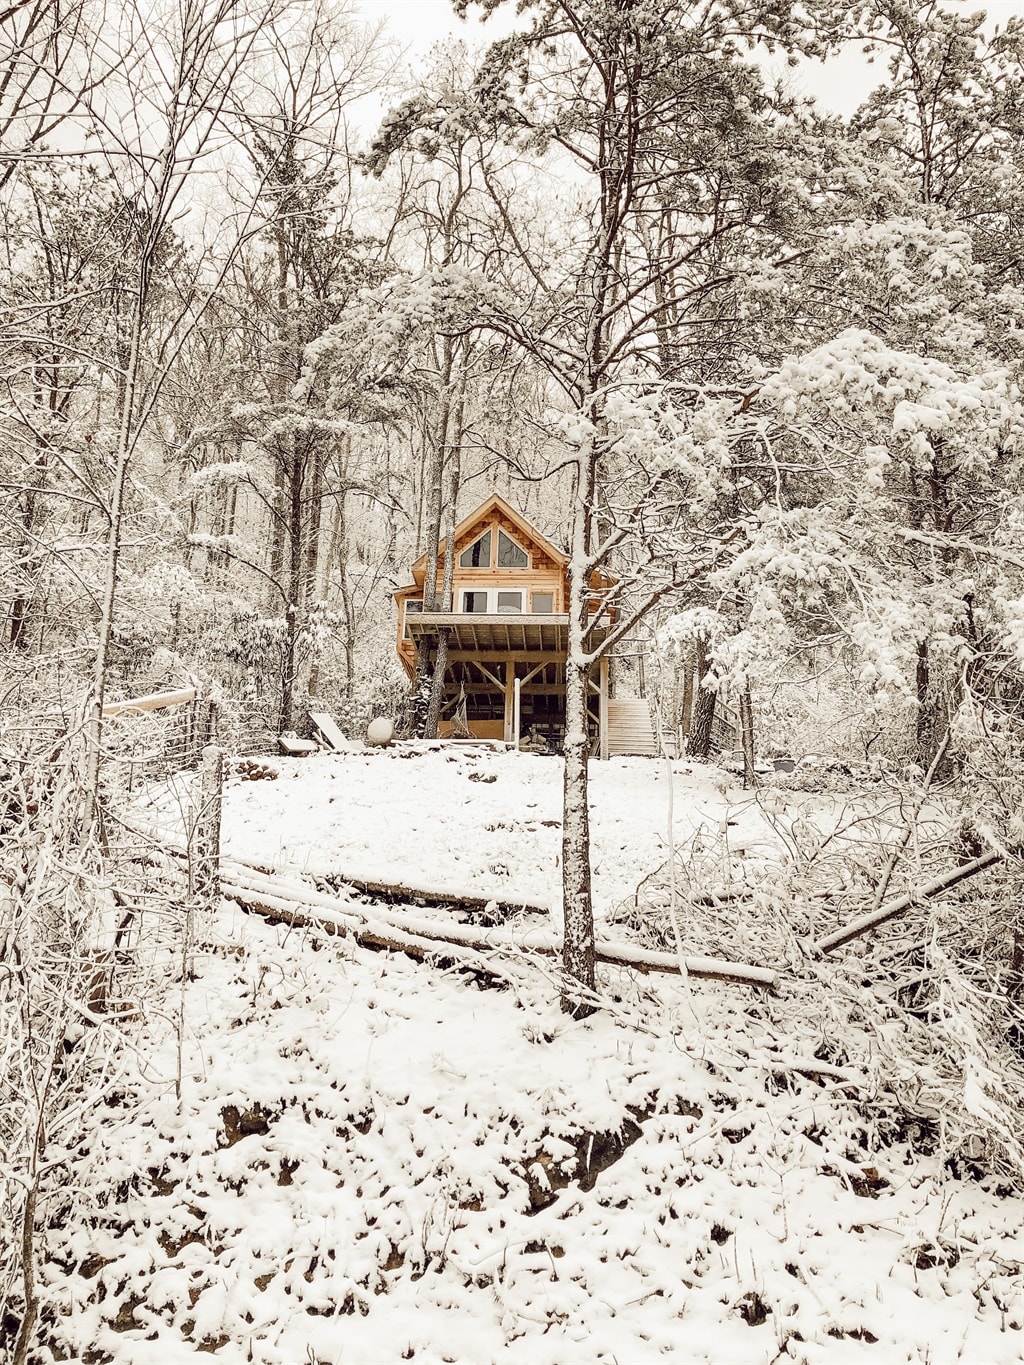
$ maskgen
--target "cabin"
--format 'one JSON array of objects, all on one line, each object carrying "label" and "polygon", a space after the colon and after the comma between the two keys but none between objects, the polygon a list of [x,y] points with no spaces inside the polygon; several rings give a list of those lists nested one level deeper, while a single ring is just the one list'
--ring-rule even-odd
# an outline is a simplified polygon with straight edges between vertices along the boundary
[{"label": "cabin", "polygon": [[[568,640],[568,557],[502,498],[495,493],[460,522],[453,533],[452,599],[441,600],[447,542],[441,542],[438,562],[435,611],[423,611],[428,556],[422,554],[410,569],[413,582],[395,591],[398,620],[397,650],[407,675],[413,679],[420,654],[434,655],[441,632],[448,635],[448,660],[440,734],[451,735],[456,714],[463,734],[513,743],[526,739],[560,750],[565,726],[565,664]],[[616,702],[610,695],[609,662],[602,658],[591,681],[590,721],[594,751],[605,758],[612,753],[657,752],[645,702]],[[615,580],[595,570],[591,580],[591,639],[597,645],[614,624],[614,610],[605,604]]]}]

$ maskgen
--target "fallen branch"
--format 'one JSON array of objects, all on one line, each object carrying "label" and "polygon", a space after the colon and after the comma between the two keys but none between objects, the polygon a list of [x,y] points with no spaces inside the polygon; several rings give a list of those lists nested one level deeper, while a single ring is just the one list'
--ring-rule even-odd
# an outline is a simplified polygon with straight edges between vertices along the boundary
[{"label": "fallen branch", "polygon": [[[445,924],[401,911],[372,909],[359,901],[347,901],[316,891],[301,881],[291,883],[238,860],[223,858],[220,865],[222,893],[253,912],[292,923],[322,928],[329,933],[351,934],[356,940],[369,946],[394,948],[418,958],[442,953],[444,944],[477,952],[523,952],[559,958],[563,949],[560,938],[541,930],[484,929],[474,926]],[[777,974],[770,969],[703,956],[683,958],[688,975],[772,990],[777,987]],[[595,955],[598,962],[643,972],[680,973],[680,960],[676,954],[656,952],[637,946],[598,940]],[[178,860],[185,856],[184,846],[149,829],[146,833],[163,845],[163,851]],[[479,909],[494,902],[448,894],[445,902],[458,908]],[[410,889],[409,895],[417,898],[423,893]]]},{"label": "fallen branch", "polygon": [[925,775],[915,799],[913,808],[906,820],[906,827],[897,845],[892,849],[873,897],[872,912],[879,909],[883,904],[900,858],[917,829],[917,823],[933,782],[944,760],[950,745],[953,732],[951,728],[947,728]]},{"label": "fallen branch", "polygon": [[817,954],[826,954],[901,914],[907,909],[959,884],[1003,860],[1004,855],[997,851],[992,851],[972,861],[954,868],[921,887],[888,902],[817,941],[812,947]]},{"label": "fallen branch", "polygon": [[[364,946],[400,952],[419,960],[438,957],[443,954],[437,940],[415,935],[391,925],[349,915],[332,915],[323,908],[307,909],[287,899],[253,893],[228,884],[224,886],[224,896],[237,902],[246,912],[255,913],[275,923],[283,923],[302,928],[313,928],[333,936],[349,937]],[[510,972],[496,969],[492,959],[486,958],[483,953],[469,945],[451,942],[446,946],[446,954],[488,979],[509,979]]]},{"label": "fallen branch", "polygon": [[[514,931],[445,924],[403,913],[389,912],[383,916],[363,914],[363,907],[290,886],[258,873],[239,874],[238,863],[223,871],[222,892],[247,908],[270,917],[288,918],[288,922],[324,928],[328,932],[349,933],[359,941],[373,946],[394,947],[415,956],[437,955],[447,945],[479,952],[523,952],[555,957],[561,955],[561,943],[554,934],[538,930]],[[674,954],[657,952],[632,945],[597,941],[596,961],[639,971],[679,974],[679,958]],[[687,971],[692,977],[721,980],[774,990],[778,977],[769,969],[705,957],[684,958]]]}]

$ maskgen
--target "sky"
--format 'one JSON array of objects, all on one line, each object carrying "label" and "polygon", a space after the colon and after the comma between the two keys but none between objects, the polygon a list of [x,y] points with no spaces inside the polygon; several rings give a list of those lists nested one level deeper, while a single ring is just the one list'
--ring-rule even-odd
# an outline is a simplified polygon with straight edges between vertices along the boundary
[{"label": "sky", "polygon": [[[432,44],[450,36],[460,36],[471,44],[486,42],[514,27],[515,5],[511,3],[485,24],[476,19],[464,22],[457,19],[448,0],[359,0],[360,8],[369,20],[385,19],[398,39],[408,46],[409,62],[428,51]],[[825,64],[807,64],[798,75],[787,74],[801,92],[813,96],[834,112],[847,115],[856,108],[867,91],[878,79],[882,67],[869,64],[862,54],[852,51]],[[1024,16],[1024,0],[991,0],[972,3],[963,5],[969,13],[985,9],[992,24],[1002,23],[1012,16]]]}]

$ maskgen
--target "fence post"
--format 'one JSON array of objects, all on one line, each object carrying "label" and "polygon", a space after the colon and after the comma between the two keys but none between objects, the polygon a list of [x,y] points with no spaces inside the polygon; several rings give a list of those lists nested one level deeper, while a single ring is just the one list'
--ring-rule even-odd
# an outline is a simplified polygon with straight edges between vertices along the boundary
[{"label": "fence post", "polygon": [[217,744],[219,736],[219,710],[218,703],[211,698],[206,704],[204,745],[210,745]]},{"label": "fence post", "polygon": [[207,745],[202,752],[202,761],[193,803],[193,820],[189,838],[189,882],[182,947],[182,981],[194,979],[194,951],[197,912],[203,912],[207,921],[219,903],[220,885],[219,864],[223,777],[223,750],[214,745]]},{"label": "fence post", "polygon": [[755,743],[751,697],[749,683],[745,683],[739,695],[739,710],[744,770],[744,785],[748,787],[757,787]]},{"label": "fence post", "polygon": [[211,911],[216,908],[219,899],[220,845],[223,787],[223,749],[215,744],[207,744],[202,751],[199,788],[199,806],[196,819],[195,878],[195,891],[197,907]]}]

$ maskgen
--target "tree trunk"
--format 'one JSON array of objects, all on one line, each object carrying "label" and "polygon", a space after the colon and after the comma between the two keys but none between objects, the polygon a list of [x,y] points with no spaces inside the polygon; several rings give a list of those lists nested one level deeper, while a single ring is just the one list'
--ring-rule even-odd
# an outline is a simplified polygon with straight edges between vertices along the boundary
[{"label": "tree trunk", "polygon": [[939,720],[938,707],[931,688],[930,654],[928,640],[923,640],[918,643],[916,669],[916,696],[918,708],[916,723],[916,738],[917,762],[925,771],[929,768],[936,753],[939,740]]},{"label": "tree trunk", "polygon": [[562,859],[563,905],[563,966],[567,980],[560,1000],[563,1011],[581,1019],[593,1012],[593,1006],[579,999],[570,982],[592,994],[595,988],[595,953],[592,896],[588,794],[589,771],[588,686],[591,664],[584,643],[590,587],[589,547],[591,532],[591,511],[596,471],[596,454],[591,441],[578,454],[577,485],[571,528],[571,555],[568,578],[568,637],[566,667]]},{"label": "tree trunk", "polygon": [[337,543],[334,561],[337,565],[339,587],[346,627],[344,646],[345,668],[345,696],[348,703],[353,703],[355,692],[355,657],[356,615],[349,575],[349,551],[347,490],[341,489],[337,505]]},{"label": "tree trunk", "polygon": [[689,735],[693,718],[694,694],[694,664],[692,658],[687,658],[683,672],[683,693],[677,723],[679,742],[679,752],[683,752],[683,747]]},{"label": "tree trunk", "polygon": [[[595,957],[591,875],[588,788],[589,739],[587,731],[587,701],[589,669],[572,660],[566,666],[566,729],[564,745],[563,836],[562,842],[563,918],[564,923],[563,966],[567,977],[591,993],[595,988]],[[562,1009],[578,1018],[587,1016],[593,1009],[567,989],[562,994]],[[570,598],[576,596],[570,580]]]},{"label": "tree trunk", "polygon": [[744,785],[750,787],[757,786],[755,740],[750,690],[749,685],[745,685],[740,692],[739,701],[739,711],[744,770]]},{"label": "tree trunk", "polygon": [[108,664],[118,586],[124,515],[124,499],[135,436],[134,427],[137,387],[141,373],[143,321],[149,273],[150,256],[148,251],[139,262],[139,283],[132,315],[128,357],[120,385],[118,423],[106,542],[106,560],[89,716],[87,726],[87,753],[83,825],[87,831],[98,816],[102,734],[102,715]]},{"label": "tree trunk", "polygon": [[[451,413],[451,394],[450,387],[453,359],[452,340],[446,336],[443,340],[440,373],[441,388],[439,411],[433,430],[428,427],[424,437],[429,444],[424,473],[426,488],[426,566],[423,597],[423,612],[435,611],[438,603],[437,581],[444,495],[444,469],[447,437]],[[416,674],[410,711],[416,734],[427,736],[433,679],[430,663],[431,653],[423,644],[418,648]]]},{"label": "tree trunk", "polygon": [[707,759],[710,753],[712,729],[716,705],[717,694],[715,690],[706,686],[704,680],[708,670],[709,662],[707,642],[699,636],[696,642],[696,663],[697,689],[687,749],[688,754],[699,759]]},{"label": "tree trunk", "polygon": [[[38,497],[45,484],[47,462],[45,449],[40,441],[37,446],[37,453],[26,481],[27,487],[21,499],[21,533],[17,553],[23,572],[34,552],[34,534],[37,522]],[[10,611],[9,642],[11,649],[19,650],[27,648],[34,592],[31,587],[15,595]]]},{"label": "tree trunk", "polygon": [[[24,1303],[22,1319],[13,1350],[12,1365],[28,1365],[38,1312],[38,1302],[35,1277],[35,1226],[38,1191],[38,1171],[33,1169],[22,1214],[21,1263],[22,1288]],[[33,1158],[33,1168],[38,1154],[38,1148]]]},{"label": "tree trunk", "polygon": [[[455,403],[446,414],[448,431],[446,444],[449,473],[445,521],[446,553],[444,563],[441,599],[443,604],[451,606],[454,572],[454,535],[458,494],[461,478],[461,447],[464,420],[466,372],[463,364],[459,381],[459,389]],[[430,691],[424,726],[424,737],[436,738],[444,696],[448,654],[448,634],[442,631],[439,636],[437,651],[430,683]]]},{"label": "tree trunk", "polygon": [[279,716],[279,727],[282,731],[295,729],[300,708],[298,700],[301,640],[303,619],[302,598],[304,587],[303,506],[303,487],[302,466],[297,449],[293,449],[288,482],[288,585],[281,673],[281,694]]}]

